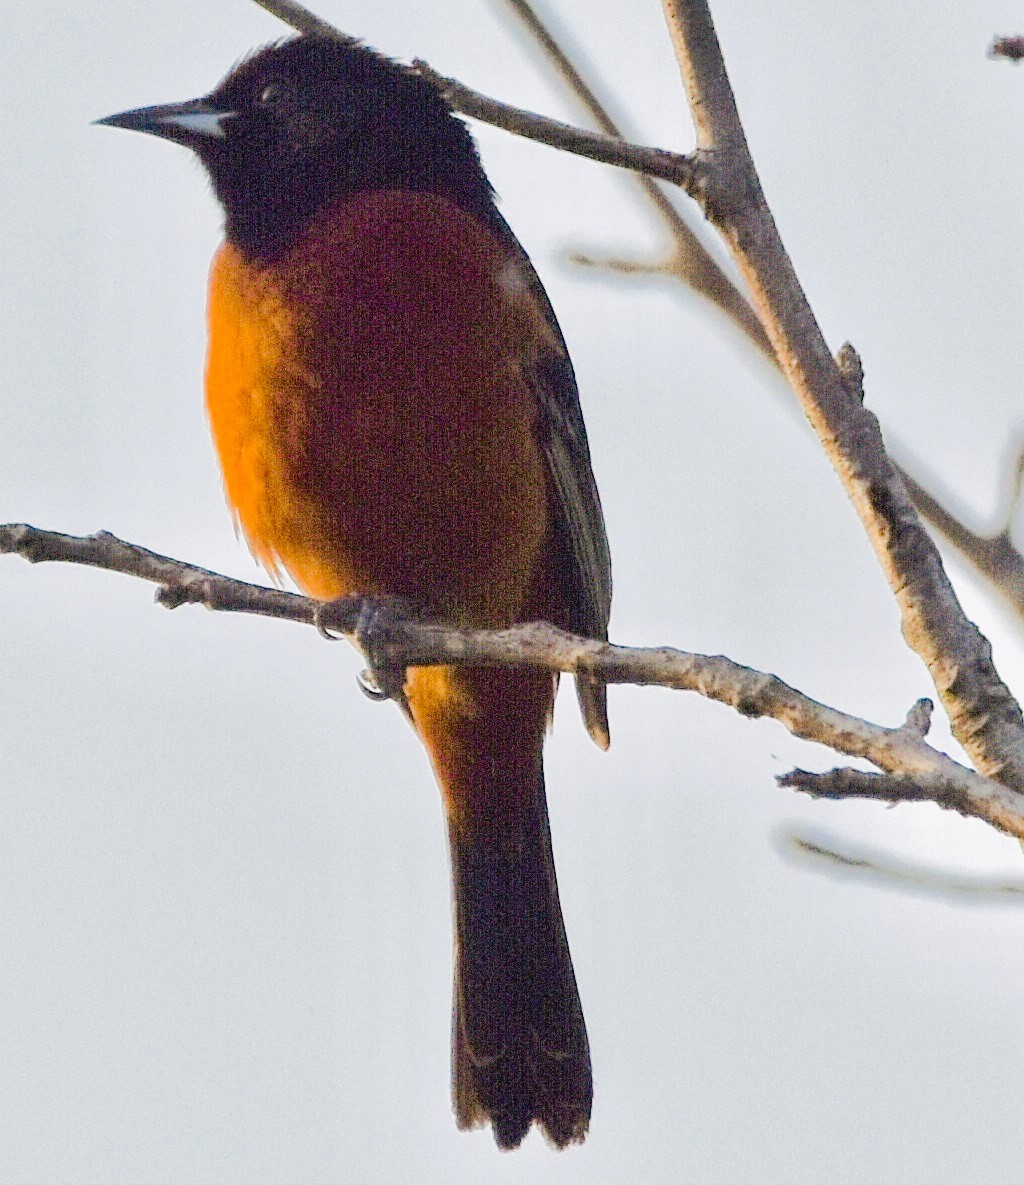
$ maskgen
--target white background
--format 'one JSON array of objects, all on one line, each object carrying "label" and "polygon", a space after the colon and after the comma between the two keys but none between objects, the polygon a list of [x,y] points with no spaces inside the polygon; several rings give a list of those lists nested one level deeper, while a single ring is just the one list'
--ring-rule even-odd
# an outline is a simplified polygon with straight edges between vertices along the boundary
[{"label": "white background", "polygon": [[[612,689],[613,749],[605,756],[587,742],[566,689],[548,750],[548,778],[562,897],[592,1038],[597,1096],[588,1144],[557,1155],[533,1134],[517,1154],[499,1154],[488,1133],[456,1133],[448,1104],[449,909],[443,821],[425,758],[398,713],[357,693],[355,654],[296,626],[152,606],[150,588],[120,576],[0,561],[0,1173],[4,1185],[427,1183],[443,1182],[1018,1183],[1023,1159],[1022,908],[899,892],[785,859],[781,835],[819,833],[954,874],[1024,878],[1016,844],[936,809],[808,802],[773,784],[793,764],[825,769],[830,755],[694,697],[658,690]],[[89,124],[111,111],[202,94],[247,50],[281,34],[281,25],[244,1],[72,5],[40,0],[5,13],[0,41],[2,380],[0,384],[0,517],[81,533],[100,529],[249,580],[259,575],[231,531],[201,405],[204,277],[220,220],[202,173],[182,149]],[[993,523],[1020,423],[1023,71],[984,57],[993,33],[1024,32],[1017,4],[734,2],[714,6],[726,57],[768,197],[833,350],[849,338],[864,356],[869,404],[976,526]],[[733,332],[666,281],[606,279],[565,265],[567,251],[653,253],[660,240],[627,176],[479,127],[481,150],[505,211],[548,285],[576,363],[616,565],[615,640],[718,652],[774,672],[818,698],[890,724],[931,689],[923,665],[902,646],[896,608],[851,509],[810,435]],[[421,57],[483,91],[566,119],[580,118],[497,8],[477,1],[325,0],[322,14],[394,56]],[[636,138],[686,150],[692,134],[658,5],[561,0],[558,18],[616,96]],[[993,637],[1002,674],[1022,688],[1021,631],[954,565],[966,608]]]}]

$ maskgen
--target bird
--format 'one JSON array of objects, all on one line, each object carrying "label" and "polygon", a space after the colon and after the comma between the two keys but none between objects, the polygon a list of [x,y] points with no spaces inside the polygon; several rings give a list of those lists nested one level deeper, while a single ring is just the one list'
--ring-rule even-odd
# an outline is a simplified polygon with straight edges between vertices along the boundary
[{"label": "bird", "polygon": [[[606,641],[611,602],[610,554],[573,367],[552,306],[526,252],[500,213],[473,136],[431,80],[349,35],[293,36],[250,53],[202,98],[121,112],[96,122],[157,136],[191,150],[204,167],[223,212],[225,233],[212,262],[207,298],[206,407],[229,508],[256,561],[323,603],[348,595],[398,597],[448,624],[485,630],[541,619],[579,635]],[[590,1123],[593,1089],[589,1042],[558,895],[541,753],[551,717],[558,676],[530,667],[430,666],[409,668],[395,697],[428,753],[445,808],[453,894],[452,1100],[458,1127],[490,1126],[500,1149],[517,1148],[534,1123],[555,1148],[583,1141]],[[584,673],[575,680],[585,726],[600,747],[609,745],[606,686]]]}]

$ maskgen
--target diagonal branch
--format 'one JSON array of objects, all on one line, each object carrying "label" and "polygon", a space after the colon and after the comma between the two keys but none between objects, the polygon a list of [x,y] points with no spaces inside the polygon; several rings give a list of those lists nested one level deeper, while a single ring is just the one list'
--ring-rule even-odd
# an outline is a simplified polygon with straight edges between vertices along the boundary
[{"label": "diagonal branch", "polygon": [[[627,262],[594,260],[576,256],[574,261],[621,272],[671,274],[727,314],[778,373],[778,360],[760,321],[746,298],[718,265],[653,178],[638,171],[636,180],[672,236],[676,248],[670,261],[660,265],[631,264]],[[1024,620],[1024,558],[1014,545],[1008,527],[993,536],[972,531],[930,490],[913,477],[902,465],[894,465],[918,511],[980,576],[987,580],[1017,614]],[[619,137],[623,134],[578,67],[542,20],[529,0],[501,0],[519,18],[569,90],[606,134]]]},{"label": "diagonal branch", "polygon": [[830,354],[780,238],[751,158],[706,0],[662,0],[688,95],[696,132],[702,184],[694,195],[727,243],[749,287],[781,366],[858,512],[901,608],[904,638],[925,662],[949,717],[953,732],[980,770],[1015,788],[1024,787],[1024,719],[1018,704],[996,673],[988,641],[965,615],[945,573],[937,549],[920,522],[904,486],[886,454],[876,418],[862,404],[857,391]]},{"label": "diagonal branch", "polygon": [[904,468],[897,465],[896,469],[916,507],[930,524],[971,567],[991,585],[1018,617],[1024,618],[1024,557],[1013,542],[1010,531],[1010,512],[1006,514],[1007,522],[997,533],[986,535],[973,531],[948,509],[932,491],[924,487]]},{"label": "diagonal branch", "polygon": [[461,113],[518,135],[603,163],[636,171],[678,185],[687,190],[697,185],[695,163],[690,156],[666,150],[634,144],[617,137],[589,131],[494,100],[456,80],[438,73],[422,60],[415,60],[413,64],[418,73],[437,87],[451,107]]},{"label": "diagonal branch", "polygon": [[[418,665],[532,665],[560,673],[597,675],[604,682],[659,686],[696,692],[733,708],[745,717],[771,716],[799,738],[822,744],[848,756],[867,759],[887,776],[860,774],[865,796],[904,801],[928,801],[980,819],[1018,838],[1024,838],[1024,796],[955,762],[925,742],[931,708],[926,700],[914,705],[903,724],[893,729],[878,725],[815,701],[772,675],[745,667],[724,657],[695,654],[671,648],[627,647],[570,635],[542,621],[496,631],[463,630],[396,614],[389,604],[354,595],[323,606],[303,596],[238,581],[122,541],[107,532],[81,538],[38,529],[25,524],[0,525],[0,552],[17,553],[32,562],[66,561],[119,572],[158,584],[157,601],[170,608],[195,602],[220,611],[252,613],[337,630],[362,641],[367,604],[375,609],[374,657],[398,669]],[[814,791],[806,779],[830,777],[793,772],[791,784]],[[880,796],[876,788],[883,784],[903,790]]]},{"label": "diagonal branch", "polygon": [[[724,312],[775,370],[780,365],[759,318],[744,295],[719,266],[653,178],[658,175],[636,171],[636,180],[673,238],[675,248],[671,260],[661,265],[647,265],[616,261],[596,261],[577,256],[575,261],[605,267],[621,272],[671,274]],[[918,511],[978,574],[988,581],[1020,619],[1024,619],[1024,558],[1013,542],[1008,528],[992,536],[973,531],[946,507],[935,493],[925,487],[903,467],[893,463]],[[604,133],[622,138],[621,130],[576,65],[528,0],[501,0],[523,24],[565,84]],[[999,45],[1020,42],[1024,39],[1002,39],[992,48],[993,57]],[[483,109],[477,117],[489,121],[489,110]],[[524,126],[518,134],[532,136],[529,127]]]}]

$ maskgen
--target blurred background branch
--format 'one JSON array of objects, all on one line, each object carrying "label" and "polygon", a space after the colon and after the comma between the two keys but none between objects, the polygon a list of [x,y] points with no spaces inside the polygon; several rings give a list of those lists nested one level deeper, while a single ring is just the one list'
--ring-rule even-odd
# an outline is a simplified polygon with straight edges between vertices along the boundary
[{"label": "blurred background branch", "polygon": [[780,828],[775,835],[775,849],[790,863],[830,875],[875,884],[882,888],[942,900],[953,906],[1003,904],[1019,907],[1024,897],[1024,881],[990,876],[969,875],[946,868],[931,867],[897,857],[893,853],[862,844],[854,844],[848,839],[819,830],[807,831],[801,828],[798,832]]}]

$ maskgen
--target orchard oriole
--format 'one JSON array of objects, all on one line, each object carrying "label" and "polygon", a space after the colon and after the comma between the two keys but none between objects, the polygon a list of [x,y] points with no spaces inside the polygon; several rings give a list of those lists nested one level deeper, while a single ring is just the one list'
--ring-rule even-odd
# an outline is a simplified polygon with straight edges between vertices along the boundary
[{"label": "orchard oriole", "polygon": [[[193,149],[208,172],[225,215],[225,240],[211,265],[206,405],[230,506],[255,556],[273,572],[284,568],[308,595],[325,600],[353,593],[399,595],[454,623],[487,629],[539,618],[580,634],[606,639],[611,592],[609,554],[573,369],[552,308],[528,257],[497,209],[473,139],[429,81],[351,38],[302,36],[266,48],[240,63],[203,99],[124,112],[99,122],[157,135]],[[447,812],[454,898],[453,1099],[460,1127],[490,1122],[499,1146],[516,1147],[534,1121],[559,1148],[585,1138],[593,1092],[588,1041],[557,894],[542,767],[542,747],[557,681],[535,668],[410,668],[400,698],[433,763]],[[576,685],[587,727],[602,748],[608,744],[605,687],[583,676]]]}]

